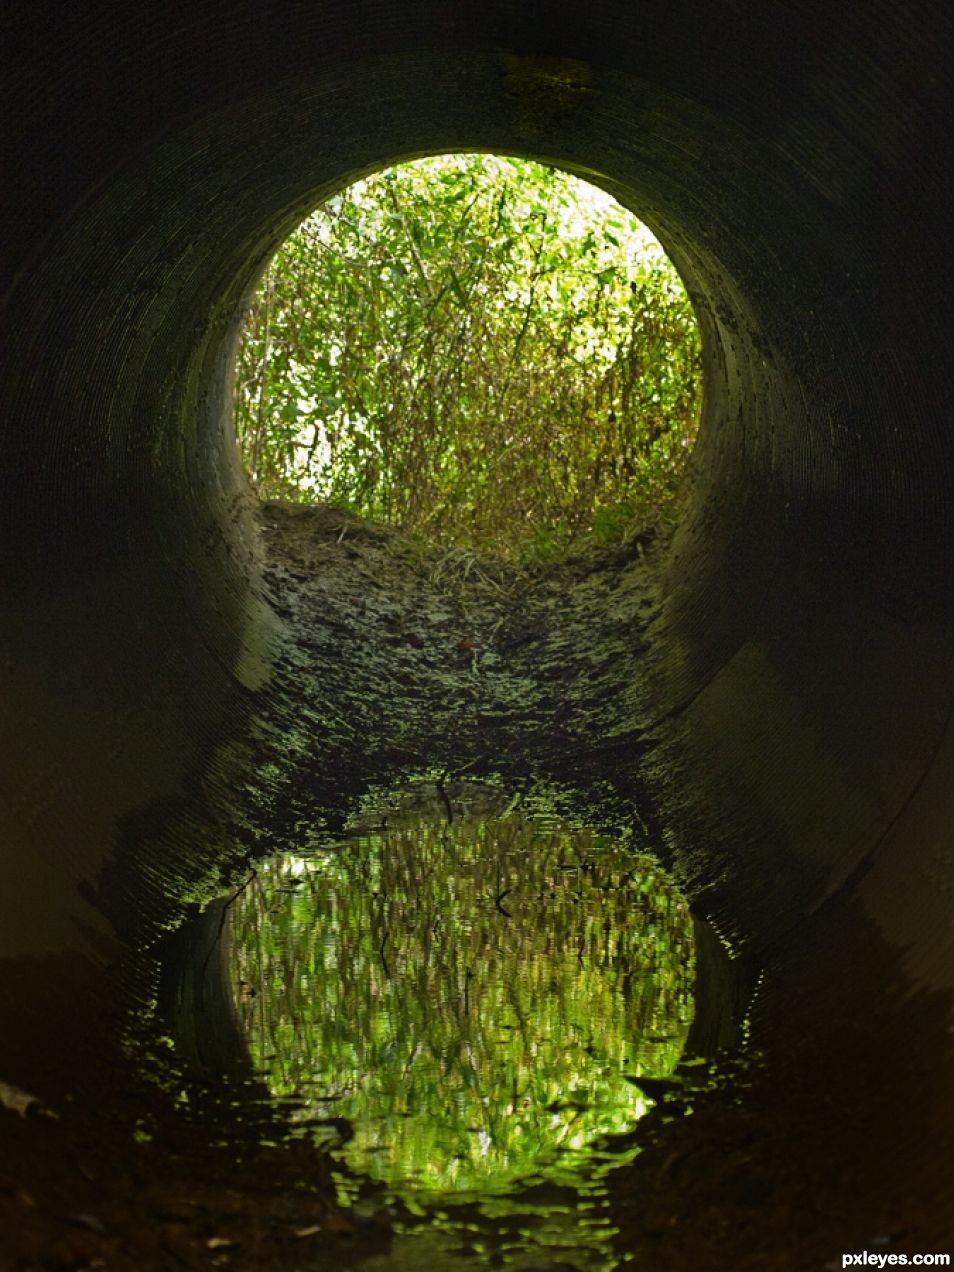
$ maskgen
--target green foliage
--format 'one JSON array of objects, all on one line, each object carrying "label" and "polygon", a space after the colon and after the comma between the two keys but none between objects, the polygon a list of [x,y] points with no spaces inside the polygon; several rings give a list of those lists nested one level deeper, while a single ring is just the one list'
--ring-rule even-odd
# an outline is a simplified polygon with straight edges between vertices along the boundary
[{"label": "green foliage", "polygon": [[235,904],[230,931],[235,989],[254,1059],[276,1096],[297,1097],[311,1119],[343,1119],[355,1133],[343,1150],[348,1166],[375,1179],[425,1192],[497,1191],[518,1179],[576,1170],[601,1135],[625,1132],[647,1107],[643,1096],[624,1075],[667,1075],[677,1064],[692,1016],[693,928],[686,904],[658,865],[588,833],[538,829],[518,817],[443,822],[431,815],[380,833],[367,833],[331,853],[274,859]]},{"label": "green foliage", "polygon": [[582,536],[615,537],[626,527],[645,528],[669,514],[697,424],[701,391],[699,337],[686,292],[656,239],[612,198],[568,174],[529,162],[484,155],[450,155],[400,165],[357,183],[319,208],[275,254],[251,307],[238,354],[235,427],[247,470],[262,498],[334,502],[358,514],[395,524],[432,542],[519,556],[562,551]]}]

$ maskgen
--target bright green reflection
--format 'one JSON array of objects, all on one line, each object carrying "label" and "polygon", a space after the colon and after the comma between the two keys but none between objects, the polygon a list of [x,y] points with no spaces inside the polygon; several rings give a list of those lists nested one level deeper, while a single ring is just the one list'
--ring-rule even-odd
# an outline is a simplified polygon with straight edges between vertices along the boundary
[{"label": "bright green reflection", "polygon": [[376,1180],[426,1193],[498,1192],[522,1179],[580,1171],[595,1138],[629,1129],[648,1106],[626,1075],[666,1076],[678,1062],[692,1016],[693,936],[688,907],[658,864],[585,831],[542,829],[519,817],[456,819],[451,825],[439,806],[391,829],[362,833],[332,851],[268,861],[232,908],[231,933],[234,986],[254,1061],[276,1096],[298,1096],[311,1118],[345,1119],[354,1133],[341,1152],[350,1168]]}]

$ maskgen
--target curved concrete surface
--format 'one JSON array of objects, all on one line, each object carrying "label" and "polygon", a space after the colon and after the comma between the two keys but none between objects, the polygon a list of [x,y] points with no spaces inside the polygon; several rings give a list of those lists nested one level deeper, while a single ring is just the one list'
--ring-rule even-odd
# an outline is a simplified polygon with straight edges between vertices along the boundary
[{"label": "curved concrete surface", "polygon": [[[237,314],[269,252],[312,205],[351,178],[403,157],[475,147],[552,160],[604,185],[652,225],[683,272],[705,331],[707,401],[684,520],[658,571],[660,595],[634,675],[647,744],[632,769],[655,796],[665,844],[700,905],[732,945],[766,968],[751,1027],[779,1082],[806,1089],[774,1126],[816,1160],[811,1193],[758,1266],[786,1267],[795,1232],[844,1214],[844,1250],[881,1237],[929,1250],[954,1233],[951,1171],[954,954],[954,690],[948,196],[952,14],[947,3],[672,0],[476,4],[180,0],[147,9],[104,0],[79,7],[9,6],[0,20],[5,211],[0,257],[6,347],[2,368],[0,820],[6,872],[0,911],[5,1006],[0,1078],[55,1092],[97,1046],[124,942],[162,931],[184,900],[216,890],[224,834],[253,852],[270,751],[296,727],[295,633],[267,598],[267,544],[237,461],[225,405]],[[695,1197],[706,1224],[759,1223],[759,1207],[726,1193],[708,1211],[697,1179]],[[810,1109],[842,1138],[814,1142]],[[62,1047],[48,1046],[49,1012],[61,1012]],[[337,754],[330,743],[323,772],[331,784]]]}]

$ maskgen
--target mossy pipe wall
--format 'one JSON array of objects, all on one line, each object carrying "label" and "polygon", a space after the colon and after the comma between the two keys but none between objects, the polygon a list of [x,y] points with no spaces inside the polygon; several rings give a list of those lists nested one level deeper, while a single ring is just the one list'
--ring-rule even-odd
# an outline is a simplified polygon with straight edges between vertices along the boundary
[{"label": "mossy pipe wall", "polygon": [[[684,519],[662,567],[663,600],[643,674],[655,745],[648,775],[658,790],[675,859],[725,934],[769,961],[812,934],[818,966],[863,966],[872,933],[892,968],[890,992],[947,1006],[954,979],[951,924],[954,866],[951,421],[947,377],[951,284],[947,224],[952,16],[945,3],[620,2],[451,4],[189,1],[145,8],[103,0],[79,7],[10,6],[1,20],[5,68],[0,126],[7,183],[0,263],[6,337],[2,376],[2,837],[7,868],[0,923],[0,954],[32,994],[60,975],[65,959],[91,983],[113,956],[122,907],[105,916],[96,889],[132,818],[171,819],[185,838],[242,798],[242,761],[233,744],[269,688],[283,632],[260,592],[261,550],[227,415],[230,354],[242,299],[276,243],[317,200],[358,175],[404,157],[471,147],[551,160],[604,185],[651,224],[683,272],[705,332],[707,400]],[[930,1041],[932,1118],[950,1116],[947,1028]],[[864,940],[823,920],[834,904],[864,917]],[[30,1064],[28,1027],[7,1048],[12,1066]],[[170,862],[161,856],[147,863],[158,893]]]}]

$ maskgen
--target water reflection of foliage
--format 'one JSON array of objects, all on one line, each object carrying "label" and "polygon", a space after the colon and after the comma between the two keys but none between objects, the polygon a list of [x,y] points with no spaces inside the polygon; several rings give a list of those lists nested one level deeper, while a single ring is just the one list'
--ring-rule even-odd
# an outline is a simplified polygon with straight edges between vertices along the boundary
[{"label": "water reflection of foliage", "polygon": [[498,1187],[533,1174],[555,1159],[570,1166],[593,1137],[626,1130],[646,1107],[626,1074],[666,1075],[678,1061],[691,1017],[692,925],[684,903],[654,859],[633,856],[586,832],[543,831],[513,817],[446,825],[433,818],[384,833],[368,834],[332,853],[276,859],[266,864],[234,908],[230,926],[233,975],[253,1055],[277,1095],[299,1095],[311,1116],[333,1118],[354,1131],[344,1153],[352,1168],[388,1182],[445,1190]]}]

